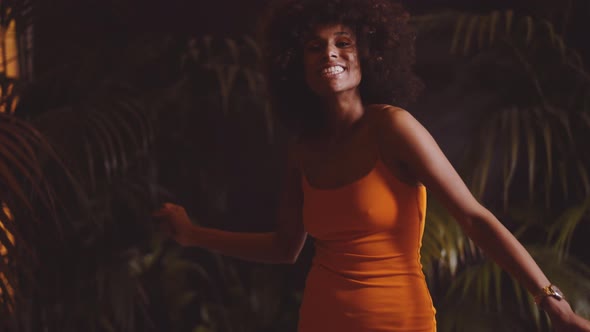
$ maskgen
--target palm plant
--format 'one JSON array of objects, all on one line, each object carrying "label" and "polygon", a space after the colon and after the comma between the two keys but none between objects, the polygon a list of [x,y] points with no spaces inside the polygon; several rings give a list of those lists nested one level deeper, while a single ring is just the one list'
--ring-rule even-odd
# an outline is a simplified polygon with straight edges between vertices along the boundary
[{"label": "palm plant", "polygon": [[22,8],[27,8],[27,3],[20,3],[17,1],[5,1],[0,7],[0,106],[0,112],[7,112],[9,113],[13,111],[18,101],[18,97],[15,91],[18,87],[19,75],[22,70],[19,66],[21,54],[18,50],[19,46],[18,31],[16,22],[18,18],[20,28]]},{"label": "palm plant", "polygon": [[[268,150],[253,150],[253,145],[267,144],[273,133],[260,72],[257,67],[259,51],[251,40],[173,37],[157,35],[138,38],[121,49],[90,50],[71,63],[63,63],[28,85],[14,116],[3,117],[7,146],[0,149],[2,172],[0,180],[9,184],[0,199],[6,208],[0,221],[9,232],[0,231],[0,243],[6,248],[0,270],[6,277],[0,278],[1,300],[0,319],[9,331],[78,331],[82,329],[101,331],[198,330],[246,331],[268,329],[277,324],[292,324],[293,318],[278,311],[282,296],[289,297],[289,290],[282,287],[285,271],[242,265],[207,253],[182,250],[162,240],[149,215],[164,199],[185,203],[200,222],[214,224],[228,218],[233,187],[227,176],[239,148],[248,154],[237,154],[242,166],[255,153],[264,155]],[[225,132],[230,129],[250,139],[239,144]],[[148,68],[157,68],[167,74],[145,78]],[[236,123],[252,123],[245,133],[237,130]],[[268,190],[275,184],[268,181],[257,189]],[[252,275],[251,282],[243,283],[244,275]],[[45,201],[61,203],[48,206],[42,205]],[[34,258],[45,263],[40,268]],[[262,170],[250,161],[252,169]],[[38,181],[46,185],[39,190]]]},{"label": "palm plant", "polygon": [[[74,62],[61,64],[29,85],[14,116],[1,115],[0,177],[2,201],[0,243],[4,248],[0,270],[0,322],[10,331],[69,330],[124,331],[174,330],[179,331],[267,331],[292,329],[296,319],[297,293],[286,287],[289,270],[248,265],[197,250],[184,251],[162,240],[148,214],[165,199],[185,204],[198,222],[235,230],[272,227],[243,219],[245,205],[261,211],[252,219],[271,220],[272,211],[254,200],[272,205],[282,138],[280,128],[274,127],[260,69],[260,49],[251,39],[185,38],[158,35],[138,38],[125,47],[102,50],[91,49]],[[575,308],[588,316],[588,263],[581,261],[575,232],[586,218],[588,209],[587,153],[578,145],[586,136],[588,97],[587,76],[579,56],[564,42],[552,23],[528,17],[517,19],[512,12],[484,15],[449,13],[414,18],[424,42],[431,43],[427,36],[450,31],[453,40],[444,46],[451,49],[444,62],[468,62],[454,87],[466,95],[492,91],[492,102],[481,108],[481,134],[463,171],[479,198],[498,193],[504,200],[494,205],[553,280],[564,288]],[[439,312],[441,331],[483,331],[482,325],[498,330],[547,329],[547,323],[520,288],[480,253],[436,202],[430,202],[422,258]],[[488,310],[477,309],[479,321],[469,321],[467,314],[479,305]],[[487,180],[503,173],[503,181]],[[569,86],[565,94],[556,87]],[[502,323],[494,318],[503,313]]]},{"label": "palm plant", "polygon": [[[501,201],[487,200],[530,251],[552,280],[571,292],[570,301],[580,314],[588,316],[590,307],[589,263],[583,261],[583,254],[574,244],[585,235],[576,234],[588,214],[588,153],[581,145],[588,139],[588,102],[590,94],[589,75],[578,52],[568,46],[551,21],[528,16],[517,17],[512,10],[482,15],[454,12],[421,16],[414,19],[423,40],[445,33],[452,35],[446,60],[455,63],[456,79],[446,93],[454,97],[460,92],[465,100],[470,96],[485,96],[480,102],[471,104],[472,119],[477,119],[477,129],[461,169],[476,196],[485,201],[485,196],[498,195]],[[431,204],[424,243],[423,259],[440,308],[446,308],[439,317],[443,331],[486,330],[482,326],[514,331],[545,330],[548,325],[524,290],[492,264],[471,244],[436,204]],[[469,321],[463,311],[475,307],[473,301],[492,314],[486,320],[482,314],[477,320]],[[499,326],[496,316],[501,314],[506,326]],[[457,65],[453,58],[463,62]],[[515,311],[518,315],[506,315]]]}]

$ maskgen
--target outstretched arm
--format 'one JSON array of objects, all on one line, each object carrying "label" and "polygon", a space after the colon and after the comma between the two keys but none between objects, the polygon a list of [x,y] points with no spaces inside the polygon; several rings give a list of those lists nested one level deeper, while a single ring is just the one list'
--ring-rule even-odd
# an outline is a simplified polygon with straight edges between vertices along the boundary
[{"label": "outstretched arm", "polygon": [[202,227],[192,224],[183,207],[168,202],[159,210],[152,214],[170,227],[173,239],[183,246],[196,246],[226,255],[246,260],[267,263],[294,263],[303,247],[306,237],[306,233],[303,228],[301,213],[303,198],[301,190],[299,170],[294,156],[290,152],[284,177],[278,211],[276,232],[253,233],[231,232]]},{"label": "outstretched arm", "polygon": [[[391,107],[381,111],[376,115],[382,153],[387,157],[388,151],[395,152],[394,158],[407,166],[418,180],[424,184],[451,213],[466,233],[488,256],[523,284],[531,294],[536,294],[550,282],[530,255],[520,243],[502,224],[496,217],[476,200],[426,129],[406,111],[395,107]],[[558,331],[590,331],[590,323],[574,314],[567,302],[548,297],[541,304],[549,315]]]}]

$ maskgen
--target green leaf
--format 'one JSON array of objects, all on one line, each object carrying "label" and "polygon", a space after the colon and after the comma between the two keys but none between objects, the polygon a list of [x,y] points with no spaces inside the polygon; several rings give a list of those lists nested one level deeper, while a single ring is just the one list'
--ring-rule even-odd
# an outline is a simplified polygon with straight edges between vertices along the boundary
[{"label": "green leaf", "polygon": [[464,55],[468,54],[469,51],[471,47],[471,45],[477,24],[479,22],[480,18],[479,16],[473,16],[469,21],[466,32],[466,36],[464,45],[463,49],[463,53]]},{"label": "green leaf", "polygon": [[590,198],[588,198],[580,203],[567,209],[551,227],[549,231],[548,237],[552,243],[553,247],[559,255],[560,259],[568,256],[571,240],[578,225],[583,219],[590,207]]},{"label": "green leaf", "polygon": [[481,199],[485,190],[493,155],[496,142],[496,129],[499,119],[496,115],[492,115],[487,123],[481,131],[480,140],[482,143],[481,157],[478,158],[478,163],[475,171],[473,185],[474,194],[477,198]]},{"label": "green leaf", "polygon": [[[546,200],[546,206],[549,206],[550,196],[549,196],[551,191],[553,175],[553,164],[552,141],[552,130],[548,122],[544,121],[541,125],[542,126],[544,143],[545,143],[546,167],[545,186]],[[537,112],[541,112],[538,109]]]},{"label": "green leaf", "polygon": [[192,331],[193,332],[213,332],[212,330],[207,327],[203,325],[198,325],[200,326],[196,326]]},{"label": "green leaf", "polygon": [[478,47],[480,51],[484,48],[486,39],[487,29],[490,21],[490,17],[489,16],[485,16],[480,19],[479,25],[478,36]]},{"label": "green leaf", "polygon": [[461,36],[463,27],[464,24],[467,19],[466,15],[461,15],[457,21],[455,25],[454,35],[452,39],[452,42],[450,52],[452,54],[457,54],[458,47],[461,40]]},{"label": "green leaf", "polygon": [[250,37],[249,36],[245,36],[244,39],[245,42],[248,47],[253,50],[256,55],[256,56],[258,59],[262,59],[262,51],[260,47],[256,41]]},{"label": "green leaf", "polygon": [[490,15],[490,19],[489,40],[491,46],[494,42],[496,37],[496,31],[499,19],[500,19],[500,12],[496,10],[497,11],[493,11]]},{"label": "green leaf", "polygon": [[530,122],[534,121],[529,112],[522,112],[522,121],[526,142],[527,151],[528,167],[528,183],[529,197],[530,201],[534,201],[535,178],[536,168],[536,139],[534,131]]},{"label": "green leaf", "polygon": [[504,157],[504,172],[503,201],[505,211],[508,207],[509,191],[510,185],[513,179],[517,164],[520,139],[519,126],[518,109],[512,108],[503,112],[502,119],[502,131],[508,131],[508,136],[509,155]]},{"label": "green leaf", "polygon": [[232,58],[233,64],[238,64],[239,62],[239,49],[234,39],[229,38],[225,38],[224,40],[227,47]]},{"label": "green leaf", "polygon": [[505,30],[507,35],[511,35],[512,30],[512,26],[513,22],[514,14],[513,10],[507,10],[505,13]]},{"label": "green leaf", "polygon": [[527,16],[523,19],[525,20],[526,28],[526,34],[525,41],[527,46],[530,46],[532,42],[534,33],[534,29],[535,25],[534,24],[533,19],[531,16]]},{"label": "green leaf", "polygon": [[580,161],[579,160],[576,164],[579,176],[580,176],[581,182],[584,188],[585,194],[586,196],[590,196],[590,182],[587,170],[584,164]]},{"label": "green leaf", "polygon": [[220,88],[220,93],[222,100],[222,109],[226,115],[229,110],[229,100],[231,91],[235,82],[239,67],[236,65],[214,65],[213,69],[217,77]]}]

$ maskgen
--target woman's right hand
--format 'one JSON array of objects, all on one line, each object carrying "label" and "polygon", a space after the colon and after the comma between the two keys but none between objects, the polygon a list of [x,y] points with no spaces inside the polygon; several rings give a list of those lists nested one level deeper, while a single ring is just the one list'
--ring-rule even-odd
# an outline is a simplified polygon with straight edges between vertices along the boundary
[{"label": "woman's right hand", "polygon": [[185,210],[182,206],[171,203],[164,203],[160,209],[152,213],[152,216],[161,222],[161,229],[174,240],[181,245],[187,246],[192,244],[191,235],[195,227],[192,223]]}]

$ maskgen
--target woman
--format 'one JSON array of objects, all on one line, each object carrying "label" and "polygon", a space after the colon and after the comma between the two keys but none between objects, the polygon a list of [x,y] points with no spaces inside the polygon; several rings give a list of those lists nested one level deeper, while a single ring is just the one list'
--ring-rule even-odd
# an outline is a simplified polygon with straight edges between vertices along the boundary
[{"label": "woman", "polygon": [[413,63],[413,35],[407,25],[408,16],[401,7],[384,0],[333,0],[329,1],[305,0],[291,2],[277,10],[269,27],[269,79],[278,115],[297,137],[290,147],[275,233],[232,233],[193,225],[182,207],[168,203],[154,214],[172,226],[174,239],[182,245],[202,247],[228,255],[254,261],[273,263],[294,263],[309,232],[315,238],[316,251],[312,267],[307,278],[298,327],[300,332],[349,331],[436,331],[435,313],[422,270],[419,253],[424,225],[427,187],[447,207],[471,239],[499,264],[521,282],[550,316],[557,331],[590,331],[590,323],[576,315],[558,290],[552,285],[523,247],[494,216],[477,202],[427,131],[407,111],[389,104],[402,105],[416,96],[420,85],[410,69]]}]

